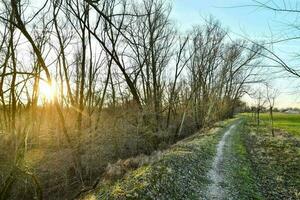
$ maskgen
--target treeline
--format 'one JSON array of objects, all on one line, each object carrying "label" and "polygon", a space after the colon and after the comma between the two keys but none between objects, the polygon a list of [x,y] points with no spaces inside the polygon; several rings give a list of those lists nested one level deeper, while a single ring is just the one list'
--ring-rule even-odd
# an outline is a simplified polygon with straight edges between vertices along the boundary
[{"label": "treeline", "polygon": [[[3,152],[11,152],[10,156],[4,156],[14,166],[8,175],[2,175],[1,184],[5,185],[1,191],[1,197],[7,196],[18,178],[17,174],[24,173],[39,186],[36,176],[24,170],[26,153],[33,149],[63,149],[70,149],[71,162],[67,167],[68,177],[75,177],[77,185],[84,186],[91,184],[100,168],[115,160],[142,153],[149,153],[158,148],[162,143],[169,144],[201,128],[209,126],[213,122],[232,116],[241,103],[240,98],[248,89],[248,84],[256,80],[256,68],[262,50],[257,46],[238,39],[233,40],[217,21],[211,18],[186,33],[181,33],[170,17],[171,4],[162,0],[145,0],[141,1],[109,0],[94,1],[90,0],[48,0],[41,2],[10,0],[1,0],[0,71],[1,118],[0,123],[2,142],[1,147]],[[51,95],[51,99],[45,100],[39,88],[42,82],[56,88],[56,93]],[[42,187],[38,186],[35,192],[41,196],[42,190],[47,190],[55,181],[42,180]],[[47,177],[45,174],[41,175],[39,170],[34,170],[40,179]],[[105,154],[108,158],[93,156]],[[73,184],[67,181],[66,186]]]}]

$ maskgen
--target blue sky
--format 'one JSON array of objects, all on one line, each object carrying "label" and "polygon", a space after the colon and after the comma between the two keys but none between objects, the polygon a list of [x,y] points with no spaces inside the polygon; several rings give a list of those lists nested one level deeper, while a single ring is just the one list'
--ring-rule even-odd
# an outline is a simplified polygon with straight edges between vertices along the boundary
[{"label": "blue sky", "polygon": [[[260,9],[256,7],[243,7],[254,3],[250,0],[173,0],[173,9],[171,14],[171,18],[176,21],[180,29],[184,32],[190,30],[193,25],[200,24],[204,21],[202,19],[211,15],[220,21],[223,27],[227,28],[230,32],[231,37],[248,37],[254,40],[261,40],[270,39],[272,35],[274,40],[283,38],[287,36],[297,35],[297,33],[293,33],[289,30],[287,30],[288,26],[287,23],[294,21],[296,16],[293,14],[280,14],[264,9]],[[280,90],[281,94],[277,101],[277,107],[286,107],[291,106],[296,107],[300,107],[300,94],[297,88],[300,82],[299,79],[280,78],[282,79],[274,79],[270,81],[272,85]],[[288,42],[277,44],[274,48],[277,54],[287,62],[293,65],[297,65],[300,62],[293,61],[295,52],[300,52],[300,41],[291,41]],[[282,5],[283,0],[279,0],[275,3]],[[251,104],[251,99],[247,98],[243,98]]]},{"label": "blue sky", "polygon": [[[291,36],[291,31],[285,31],[287,27],[286,23],[295,20],[295,14],[277,14],[272,11],[269,11],[265,9],[259,9],[256,7],[244,7],[254,3],[250,0],[171,0],[173,5],[173,9],[171,13],[171,17],[177,24],[180,30],[183,32],[190,30],[194,25],[203,23],[203,18],[211,16],[220,21],[223,27],[229,29],[231,38],[240,37],[247,37],[253,40],[263,40],[270,37],[271,34],[275,39],[280,39],[284,38],[287,32]],[[298,88],[300,85],[300,79],[283,78],[279,79],[274,79],[271,75],[270,77],[274,80],[270,81],[272,85],[280,90],[281,94],[277,102],[277,107],[300,107],[300,92]],[[292,61],[295,52],[300,52],[300,40],[277,44],[275,48],[276,53],[288,63],[295,65],[299,64],[298,60]],[[38,6],[41,1],[36,0],[32,0],[32,5]],[[284,0],[274,0],[280,6]],[[285,0],[287,2],[296,2],[300,0]],[[251,103],[251,99],[245,97],[245,100]],[[294,35],[300,34],[300,30]],[[269,28],[272,27],[272,34]],[[289,6],[294,8],[294,4]],[[268,0],[261,0],[266,2]]]},{"label": "blue sky", "polygon": [[220,20],[225,27],[228,26],[232,31],[237,32],[241,32],[241,30],[246,30],[250,33],[257,33],[258,30],[261,33],[265,32],[270,18],[272,14],[271,12],[258,12],[256,8],[251,7],[245,8],[228,8],[231,6],[247,5],[250,1],[224,0],[173,0],[173,8],[172,17],[180,24],[181,28],[186,29],[190,27],[194,24],[199,24],[201,21],[201,16],[203,17],[211,15]]}]

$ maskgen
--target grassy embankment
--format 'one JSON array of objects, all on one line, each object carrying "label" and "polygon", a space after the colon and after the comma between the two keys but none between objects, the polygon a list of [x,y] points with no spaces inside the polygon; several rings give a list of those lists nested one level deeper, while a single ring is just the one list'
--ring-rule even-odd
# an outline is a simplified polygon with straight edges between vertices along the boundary
[{"label": "grassy embankment", "polygon": [[[233,120],[229,120],[218,125],[219,127],[206,132],[198,133],[172,146],[169,150],[165,151],[160,159],[148,165],[148,164],[128,173],[120,180],[110,182],[102,181],[97,188],[83,199],[200,199],[205,199],[207,194],[207,189],[210,182],[209,178],[207,174],[211,167],[216,151],[216,146],[225,132],[233,122]],[[228,161],[225,165],[226,168],[231,168],[233,165],[235,170],[226,170],[233,178],[229,180],[237,182],[233,184],[227,183],[227,188],[234,188],[235,194],[227,194],[237,200],[241,196],[249,196],[254,197],[258,196],[255,188],[252,170],[249,162],[247,162],[247,153],[244,148],[240,137],[236,137],[238,144],[234,145],[234,151],[224,155]],[[235,155],[237,159],[230,159]],[[235,131],[240,130],[239,126]],[[241,171],[240,168],[241,166],[244,166]],[[251,191],[246,190],[250,187]]]},{"label": "grassy embankment", "polygon": [[[267,113],[261,115],[262,125],[257,129],[255,122],[251,119],[250,115],[242,115],[247,119],[240,125],[235,130],[227,139],[224,150],[224,162],[220,168],[223,174],[223,179],[222,186],[226,194],[224,194],[232,199],[300,199],[300,142],[295,136],[298,132],[297,115],[290,115],[275,113],[276,128],[275,137],[271,136]],[[224,133],[232,123],[228,121],[222,127],[205,133],[198,133],[191,137],[179,142],[168,150],[164,152],[158,160],[152,163],[144,165],[136,170],[131,171],[125,175],[122,179],[111,181],[102,181],[97,188],[83,199],[187,199],[206,199],[207,195],[207,189],[211,182],[207,176],[216,153],[216,146]],[[289,130],[294,130],[292,134],[284,130],[285,126]],[[292,124],[290,128],[288,124]]]}]

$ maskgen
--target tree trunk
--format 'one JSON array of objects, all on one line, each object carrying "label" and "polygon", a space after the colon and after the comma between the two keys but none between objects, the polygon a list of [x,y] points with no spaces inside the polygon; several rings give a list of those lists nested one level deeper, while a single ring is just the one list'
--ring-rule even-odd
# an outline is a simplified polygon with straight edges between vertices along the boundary
[{"label": "tree trunk", "polygon": [[272,136],[274,137],[275,136],[274,129],[274,123],[273,112],[273,108],[271,105],[270,109],[270,113],[271,123],[271,128]]}]

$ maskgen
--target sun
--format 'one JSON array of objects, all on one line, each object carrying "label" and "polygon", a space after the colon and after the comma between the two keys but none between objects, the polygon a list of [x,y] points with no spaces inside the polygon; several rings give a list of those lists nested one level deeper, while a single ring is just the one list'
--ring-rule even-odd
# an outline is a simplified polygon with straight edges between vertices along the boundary
[{"label": "sun", "polygon": [[39,84],[39,92],[43,101],[45,101],[49,102],[53,101],[56,95],[56,85],[54,81],[52,81],[51,86],[48,82],[42,81]]}]

